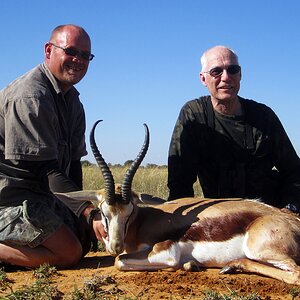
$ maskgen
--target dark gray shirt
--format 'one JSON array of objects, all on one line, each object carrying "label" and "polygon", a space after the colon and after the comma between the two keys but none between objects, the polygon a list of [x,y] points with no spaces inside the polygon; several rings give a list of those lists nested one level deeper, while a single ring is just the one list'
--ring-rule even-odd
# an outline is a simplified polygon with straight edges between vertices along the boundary
[{"label": "dark gray shirt", "polygon": [[282,207],[289,203],[296,205],[300,210],[300,161],[281,123],[275,113],[267,106],[248,99],[239,98],[243,111],[243,116],[225,116],[214,112],[209,96],[187,102],[181,110],[174,129],[169,149],[168,168],[168,184],[170,191],[169,199],[173,199],[194,196],[193,185],[198,177],[205,197],[214,198],[235,197],[261,198],[266,202],[276,206]]}]

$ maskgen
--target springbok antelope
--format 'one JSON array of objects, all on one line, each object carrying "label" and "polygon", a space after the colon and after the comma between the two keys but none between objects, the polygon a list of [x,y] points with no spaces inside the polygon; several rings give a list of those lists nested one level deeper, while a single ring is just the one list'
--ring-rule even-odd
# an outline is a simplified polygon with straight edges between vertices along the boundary
[{"label": "springbok antelope", "polygon": [[104,241],[108,252],[116,257],[115,264],[118,269],[124,271],[174,269],[194,270],[202,267],[207,268],[215,267],[221,269],[220,273],[230,273],[240,271],[255,273],[281,280],[287,283],[300,285],[300,251],[300,221],[297,215],[267,205],[257,200],[245,199],[219,199],[185,198],[156,205],[138,205],[139,199],[131,190],[132,180],[147,151],[149,143],[149,133],[148,128],[144,123],[146,131],[144,144],[137,157],[125,175],[122,187],[115,188],[114,179],[95,142],[94,133],[98,121],[94,125],[91,131],[90,140],[93,153],[105,180],[105,190],[97,193],[103,224],[107,232],[107,237]]}]

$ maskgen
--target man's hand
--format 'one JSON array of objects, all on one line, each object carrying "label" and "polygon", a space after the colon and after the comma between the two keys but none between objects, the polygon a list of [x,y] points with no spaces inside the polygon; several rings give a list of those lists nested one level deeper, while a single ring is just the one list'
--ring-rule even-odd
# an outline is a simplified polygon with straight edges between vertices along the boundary
[{"label": "man's hand", "polygon": [[92,228],[94,232],[97,239],[97,240],[102,241],[107,238],[107,233],[102,223],[101,218],[100,210],[91,205],[90,205],[83,211],[83,215],[84,215],[88,223]]},{"label": "man's hand", "polygon": [[299,211],[297,205],[289,203],[290,204],[288,204],[282,209],[288,209],[290,212],[297,213],[298,215]]},{"label": "man's hand", "polygon": [[107,232],[105,230],[101,220],[101,216],[99,212],[95,214],[92,222],[92,226],[95,234],[98,240],[102,240],[107,238]]}]

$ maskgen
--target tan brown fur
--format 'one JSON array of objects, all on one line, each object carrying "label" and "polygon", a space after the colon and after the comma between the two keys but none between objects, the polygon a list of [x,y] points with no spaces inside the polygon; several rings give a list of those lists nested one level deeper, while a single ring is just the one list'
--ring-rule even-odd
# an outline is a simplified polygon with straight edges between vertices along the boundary
[{"label": "tan brown fur", "polygon": [[[120,193],[120,186],[116,185],[116,199],[120,199],[113,205],[107,205],[104,190],[75,192],[70,195],[80,200],[85,199],[96,201],[103,214],[107,217],[106,221],[110,231],[110,237],[106,242],[107,250],[114,255],[119,255],[116,260],[116,266],[121,270],[146,270],[173,269],[182,268],[188,270],[193,270],[200,267],[221,267],[221,273],[229,273],[238,270],[245,272],[252,272],[278,279],[291,284],[300,285],[300,221],[297,215],[270,206],[254,200],[240,199],[219,199],[185,198],[154,205],[148,204],[142,199],[141,194],[132,192],[132,200],[128,204],[121,203]],[[110,222],[114,217],[118,217],[118,221]],[[237,254],[234,247],[237,242]],[[207,247],[207,252],[200,253]],[[181,249],[186,244],[188,248]],[[239,249],[244,249],[241,254]]]}]

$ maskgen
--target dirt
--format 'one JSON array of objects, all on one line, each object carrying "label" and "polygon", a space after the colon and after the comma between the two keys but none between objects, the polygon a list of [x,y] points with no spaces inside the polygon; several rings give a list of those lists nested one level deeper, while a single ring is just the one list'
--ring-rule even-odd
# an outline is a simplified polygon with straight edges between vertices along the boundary
[{"label": "dirt", "polygon": [[[223,295],[230,295],[234,292],[241,296],[248,296],[254,293],[262,299],[300,299],[300,295],[294,295],[300,292],[300,287],[286,284],[276,280],[252,274],[242,274],[220,275],[218,269],[207,269],[200,272],[187,272],[179,270],[174,272],[161,271],[157,272],[121,272],[115,269],[114,265],[114,259],[104,253],[89,253],[75,268],[68,270],[59,270],[52,280],[57,289],[63,293],[63,299],[71,299],[70,295],[77,289],[82,291],[85,286],[94,286],[97,281],[98,290],[100,285],[103,297],[98,299],[152,299],[203,299],[207,290],[221,293]],[[35,280],[32,270],[16,270],[12,271],[6,271],[8,279],[12,282],[13,291],[24,285],[31,285]],[[9,291],[0,291],[0,299],[4,299]]]}]

